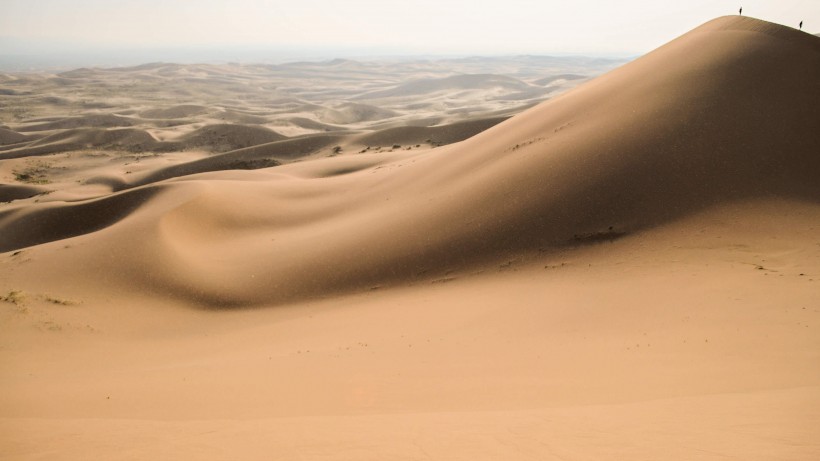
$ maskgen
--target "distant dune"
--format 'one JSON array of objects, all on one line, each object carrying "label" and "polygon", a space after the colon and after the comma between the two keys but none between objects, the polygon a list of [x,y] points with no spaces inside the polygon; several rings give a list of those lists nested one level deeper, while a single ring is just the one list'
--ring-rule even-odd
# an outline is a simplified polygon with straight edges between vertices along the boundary
[{"label": "distant dune", "polygon": [[353,142],[371,146],[381,146],[390,147],[393,143],[404,144],[449,144],[465,140],[505,120],[507,116],[498,118],[481,119],[427,127],[421,126],[411,126],[391,128],[374,132],[355,138]]},{"label": "distant dune", "polygon": [[399,115],[394,111],[378,108],[380,107],[365,104],[349,103],[345,103],[336,107],[324,110],[321,114],[321,119],[332,124],[345,124],[375,121],[393,117]]},{"label": "distant dune", "polygon": [[196,105],[179,105],[162,109],[153,109],[141,112],[140,112],[139,116],[146,118],[173,119],[180,118],[184,118],[204,113],[208,111],[207,107]]},{"label": "distant dune", "polygon": [[[129,127],[149,130],[159,141],[174,139],[191,130],[214,124],[261,125],[289,137],[346,130],[356,132],[400,126],[462,121],[499,116],[509,116],[576,85],[574,80],[559,79],[548,86],[524,83],[558,75],[596,75],[615,66],[618,62],[573,58],[523,57],[452,60],[408,60],[378,62],[337,61],[314,63],[294,63],[272,66],[253,65],[157,64],[110,69],[82,68],[53,75],[45,73],[7,74],[0,76],[0,119],[14,131],[53,134],[58,130]],[[369,94],[366,104],[352,99],[361,94]],[[509,75],[492,74],[492,70],[502,70]],[[407,97],[395,96],[408,91]]]},{"label": "distant dune", "polygon": [[51,122],[29,125],[19,128],[18,131],[24,132],[79,128],[90,127],[97,128],[128,127],[133,126],[135,122],[125,117],[115,115],[103,114],[101,115],[92,115],[68,118],[57,120]]},{"label": "distant dune", "polygon": [[0,127],[0,145],[16,144],[22,142],[29,140],[28,136],[9,129]]},{"label": "distant dune", "polygon": [[575,80],[587,78],[583,75],[571,74],[562,74],[560,75],[551,76],[542,78],[532,82],[537,85],[547,85],[554,82],[561,80]]},{"label": "distant dune", "polygon": [[215,152],[223,152],[281,140],[287,138],[265,127],[233,124],[215,124],[206,126],[184,136],[181,143],[184,148],[203,147]]},{"label": "distant dune", "polygon": [[66,151],[99,148],[109,148],[128,151],[150,151],[163,145],[144,130],[132,128],[124,128],[109,130],[98,128],[77,128],[63,131],[38,139],[33,142],[17,148],[0,152],[1,158],[10,159],[32,156],[39,156]]},{"label": "distant dune", "polygon": [[427,79],[410,82],[400,85],[392,89],[363,94],[357,99],[370,99],[415,96],[445,90],[455,89],[462,90],[496,88],[512,89],[518,91],[524,90],[528,88],[527,84],[516,79],[497,75],[473,74],[459,75],[438,79]]},{"label": "distant dune", "polygon": [[323,123],[318,121],[303,117],[289,117],[281,121],[302,128],[318,131],[343,131],[346,129],[340,126]]},{"label": "distant dune", "polygon": [[213,115],[217,119],[233,123],[244,124],[265,124],[269,120],[265,117],[249,114],[233,110],[225,110],[224,112]]}]

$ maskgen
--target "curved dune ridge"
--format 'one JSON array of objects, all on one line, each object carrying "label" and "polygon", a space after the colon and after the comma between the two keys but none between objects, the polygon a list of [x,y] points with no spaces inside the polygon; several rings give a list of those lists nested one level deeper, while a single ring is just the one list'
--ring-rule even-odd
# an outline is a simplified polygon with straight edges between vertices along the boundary
[{"label": "curved dune ridge", "polygon": [[[31,250],[43,253],[26,268],[78,285],[102,281],[127,290],[147,291],[213,307],[274,304],[388,284],[433,279],[507,258],[552,251],[632,234],[720,203],[738,200],[781,198],[820,202],[820,38],[746,17],[725,17],[711,21],[639,59],[459,143],[390,160],[368,154],[311,161],[251,172],[216,172],[172,179],[163,183],[161,193],[122,192],[87,204],[26,204],[0,215],[0,235],[24,235],[23,230],[49,226],[12,242],[4,237],[2,251],[74,235],[70,250],[49,252],[69,241],[54,241]],[[85,210],[80,220],[69,210]]]}]

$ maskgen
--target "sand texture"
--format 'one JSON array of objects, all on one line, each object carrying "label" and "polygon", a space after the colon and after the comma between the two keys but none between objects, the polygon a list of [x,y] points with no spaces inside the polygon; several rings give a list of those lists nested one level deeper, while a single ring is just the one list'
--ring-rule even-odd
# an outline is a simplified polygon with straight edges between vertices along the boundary
[{"label": "sand texture", "polygon": [[[820,460],[820,38],[744,16],[715,19],[640,58],[591,79],[616,63],[573,59],[524,58],[380,64],[343,61],[266,66],[185,66],[154,64],[124,69],[81,69],[57,75],[1,74],[0,181],[0,361],[0,459],[445,459]],[[94,89],[87,95],[59,89],[73,84]],[[155,95],[158,84],[176,97]]]}]

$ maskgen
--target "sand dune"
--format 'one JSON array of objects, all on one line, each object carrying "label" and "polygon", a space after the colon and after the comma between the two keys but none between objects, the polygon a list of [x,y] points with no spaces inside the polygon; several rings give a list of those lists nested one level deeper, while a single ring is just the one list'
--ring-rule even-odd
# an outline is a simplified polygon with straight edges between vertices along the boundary
[{"label": "sand dune", "polygon": [[[115,261],[96,261],[95,266],[115,280],[120,272],[123,289],[153,290],[161,280],[164,294],[214,306],[286,302],[408,280],[426,279],[519,255],[553,251],[579,243],[634,233],[719,203],[756,197],[782,197],[814,201],[820,193],[818,184],[820,136],[815,129],[820,95],[812,82],[820,81],[814,38],[753,20],[723,19],[706,25],[637,60],[578,89],[504,122],[462,143],[428,153],[416,154],[384,167],[314,182],[288,178],[309,167],[279,167],[269,173],[271,181],[243,181],[238,176],[181,178],[164,195],[179,187],[181,199],[142,204],[137,226],[143,238],[127,272]],[[121,248],[132,239],[129,225],[90,235],[101,247]],[[21,225],[15,216],[6,216],[1,225],[12,229]],[[26,215],[53,213],[35,205],[27,208]],[[275,158],[276,144],[264,149],[263,158]],[[155,275],[135,281],[133,271]],[[264,203],[241,197],[266,196]],[[709,42],[710,52],[693,53]],[[180,266],[196,267],[196,271],[178,272]],[[76,273],[79,282],[95,274]],[[780,84],[761,94],[770,81]],[[213,276],[230,273],[214,285]],[[100,225],[89,221],[89,232]],[[278,235],[273,243],[265,236]],[[233,232],[241,222],[242,233]]]},{"label": "sand dune", "polygon": [[228,122],[242,124],[250,124],[263,125],[269,121],[266,117],[251,114],[229,109],[214,115],[216,119]]},{"label": "sand dune", "polygon": [[330,124],[346,124],[376,121],[394,117],[398,115],[395,111],[388,110],[379,108],[380,107],[365,104],[351,103],[345,103],[336,107],[325,109],[320,118]]},{"label": "sand dune", "polygon": [[146,118],[173,119],[178,118],[185,118],[205,113],[209,110],[207,107],[196,105],[181,105],[160,109],[153,109],[141,112],[140,112],[139,116]]},{"label": "sand dune", "polygon": [[[462,60],[295,63],[272,66],[248,65],[183,65],[163,63],[115,69],[84,68],[58,74],[9,74],[0,79],[0,119],[13,122],[11,129],[70,129],[80,127],[128,126],[150,130],[160,140],[175,138],[184,132],[212,124],[230,123],[259,125],[274,129],[289,137],[347,129],[357,131],[412,124],[436,117],[443,123],[502,115],[508,116],[575,85],[567,80],[547,88],[522,82],[569,73],[593,76],[615,66],[619,61],[600,61],[578,58],[548,58],[516,57]],[[353,96],[393,89],[409,82],[424,80],[454,82],[477,77],[517,83],[509,88],[474,84],[466,91],[457,85],[447,85],[423,97],[374,99],[365,104],[351,102]],[[458,111],[465,106],[471,107],[469,112]]]},{"label": "sand dune", "polygon": [[[0,220],[0,293],[4,293],[0,420],[13,456],[148,457],[156,454],[151,445],[173,435],[172,456],[219,458],[218,446],[249,459],[269,457],[499,459],[816,459],[820,454],[816,428],[820,418],[820,337],[816,334],[820,287],[820,130],[820,40],[808,34],[745,16],[715,19],[640,58],[510,118],[369,130],[359,126],[284,139],[177,163],[158,155],[141,172],[114,174],[42,197],[3,204]],[[266,68],[271,73],[295,69],[310,76],[333,68],[342,94],[356,95],[353,81],[369,71],[369,64],[343,60]],[[326,129],[308,104],[319,90],[304,89],[286,103],[302,109],[286,123]],[[219,68],[149,65],[137,71],[199,79],[225,77]],[[277,135],[259,128],[216,127],[177,132],[178,139],[198,139],[206,133]],[[405,88],[395,94],[442,89],[439,80]],[[367,145],[410,144],[428,136],[431,141],[376,152]],[[526,87],[542,77],[523,76],[501,83]],[[493,86],[497,79],[480,77],[466,85]],[[87,135],[81,128],[60,142]],[[43,138],[40,147],[60,143]]]},{"label": "sand dune", "polygon": [[337,135],[311,135],[298,138],[262,144],[247,148],[232,151],[151,171],[142,177],[129,183],[124,183],[114,190],[148,184],[172,178],[212,171],[231,170],[243,170],[265,168],[304,158],[322,149],[327,149],[327,154],[333,153],[330,146],[344,138]]},{"label": "sand dune", "polygon": [[410,126],[391,128],[377,131],[358,137],[353,138],[352,142],[358,143],[368,146],[384,146],[389,147],[393,144],[428,144],[437,145],[450,144],[467,139],[507,119],[507,117],[499,118],[482,119],[453,123],[448,125],[426,126]]},{"label": "sand dune", "polygon": [[24,134],[11,130],[6,128],[0,127],[0,145],[5,145],[14,144],[22,142],[29,140],[29,137]]},{"label": "sand dune", "polygon": [[29,198],[48,191],[50,190],[46,187],[30,185],[6,184],[0,184],[0,202],[8,202],[20,199]]},{"label": "sand dune", "polygon": [[182,138],[181,143],[185,148],[196,147],[202,147],[214,152],[223,152],[281,140],[287,138],[269,129],[259,126],[228,124],[216,124],[205,126],[186,135]]},{"label": "sand dune", "polygon": [[118,150],[142,152],[165,148],[165,144],[158,141],[144,130],[132,128],[125,128],[110,130],[98,128],[78,128],[63,131],[44,137],[33,142],[0,152],[0,159],[11,159],[24,157],[39,156],[66,151],[99,148],[110,148]]},{"label": "sand dune", "polygon": [[343,131],[346,129],[342,126],[327,124],[303,117],[290,117],[282,120],[279,123],[287,124],[302,128],[320,132],[337,131]]},{"label": "sand dune", "polygon": [[536,80],[531,83],[538,85],[548,85],[556,82],[562,80],[577,80],[587,78],[583,75],[571,74],[561,74],[558,75],[546,77]]},{"label": "sand dune", "polygon": [[91,115],[76,117],[65,118],[46,123],[23,126],[17,129],[23,132],[57,130],[87,127],[99,128],[122,127],[128,127],[133,126],[135,122],[125,117],[108,114],[103,114],[99,115]]},{"label": "sand dune", "polygon": [[[6,251],[85,234],[111,225],[131,213],[157,191],[148,187],[110,197],[61,206],[47,205],[37,213],[32,214],[20,209],[0,210],[0,222],[15,221],[21,225],[4,229],[4,235],[0,251]],[[14,217],[19,214],[19,218]]]},{"label": "sand dune", "polygon": [[428,79],[409,82],[392,89],[362,94],[358,99],[373,99],[397,97],[416,96],[440,91],[453,89],[462,90],[496,88],[510,89],[518,91],[528,89],[528,84],[513,78],[495,75],[468,75],[459,75],[437,79]]}]

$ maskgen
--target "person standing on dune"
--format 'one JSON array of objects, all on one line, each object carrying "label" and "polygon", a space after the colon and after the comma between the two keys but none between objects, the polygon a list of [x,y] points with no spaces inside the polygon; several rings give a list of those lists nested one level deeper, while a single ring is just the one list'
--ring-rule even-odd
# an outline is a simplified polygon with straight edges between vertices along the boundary
[{"label": "person standing on dune", "polygon": [[803,21],[801,20],[799,24],[799,29],[802,30]]},{"label": "person standing on dune", "polygon": [[742,5],[739,10],[739,15],[742,15],[742,8],[743,10]]}]

